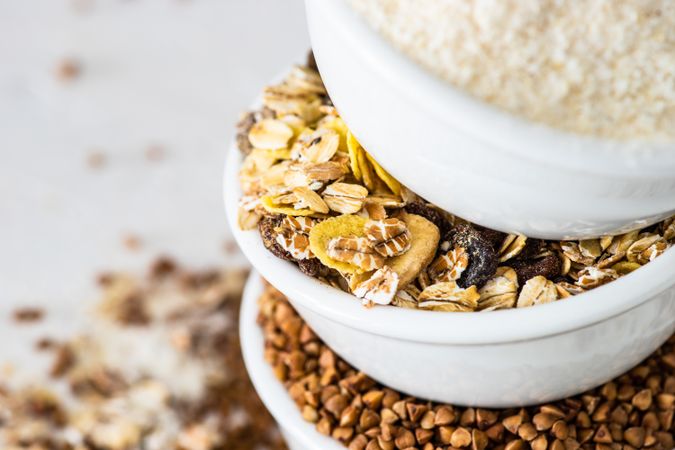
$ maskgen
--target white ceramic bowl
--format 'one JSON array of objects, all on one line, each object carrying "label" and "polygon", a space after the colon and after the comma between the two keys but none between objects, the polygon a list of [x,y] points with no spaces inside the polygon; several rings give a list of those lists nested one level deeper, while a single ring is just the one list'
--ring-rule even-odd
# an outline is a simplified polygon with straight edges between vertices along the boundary
[{"label": "white ceramic bowl", "polygon": [[481,313],[448,313],[412,310],[393,307],[364,308],[356,298],[302,274],[294,264],[278,259],[265,249],[257,231],[241,231],[237,225],[237,206],[241,193],[237,178],[241,157],[233,145],[226,164],[225,183],[226,212],[233,233],[243,252],[262,275],[287,296],[299,313],[323,340],[349,363],[386,385],[419,397],[463,405],[495,407],[535,404],[572,395],[600,384],[622,373],[650,354],[675,331],[675,247],[639,270],[608,284],[566,300],[529,308]]},{"label": "white ceramic bowl", "polygon": [[278,423],[290,449],[295,450],[343,450],[344,448],[335,441],[318,433],[313,425],[303,420],[298,409],[283,386],[275,377],[271,368],[263,358],[264,342],[262,332],[256,323],[257,311],[257,300],[262,292],[262,284],[259,276],[256,272],[252,272],[247,282],[243,297],[240,318],[240,339],[245,363],[251,379],[262,401]]},{"label": "white ceramic bowl", "polygon": [[343,0],[306,0],[307,16],[313,50],[323,78],[332,99],[348,125],[368,151],[391,173],[414,191],[443,208],[473,222],[495,229],[549,239],[584,238],[623,232],[659,221],[675,212],[675,143],[658,145],[636,142],[624,143],[579,136],[532,123],[481,102],[431,75],[397,51],[368,26]]}]

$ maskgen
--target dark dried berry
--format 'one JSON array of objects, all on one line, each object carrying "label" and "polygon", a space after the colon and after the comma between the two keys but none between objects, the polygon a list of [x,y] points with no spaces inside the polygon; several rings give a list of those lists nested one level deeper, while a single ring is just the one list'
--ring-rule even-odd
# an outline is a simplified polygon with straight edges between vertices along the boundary
[{"label": "dark dried berry", "polygon": [[507,235],[506,233],[477,225],[475,225],[475,228],[480,234],[484,239],[491,243],[496,252],[498,251]]},{"label": "dark dried berry", "polygon": [[539,259],[533,260],[527,260],[517,259],[506,263],[516,271],[518,278],[519,285],[522,286],[530,279],[540,275],[548,279],[555,279],[560,273],[562,266],[561,260],[557,255],[551,254]]},{"label": "dark dried berry", "polygon": [[261,120],[269,118],[274,118],[275,114],[273,111],[267,108],[263,108],[261,111],[253,111],[245,113],[240,119],[236,126],[236,142],[240,151],[243,155],[247,155],[254,149],[248,138],[249,133],[254,124]]},{"label": "dark dried berry", "polygon": [[305,274],[312,277],[323,277],[328,276],[329,268],[324,265],[316,258],[300,260],[298,262],[299,269]]},{"label": "dark dried berry", "polygon": [[422,201],[415,201],[408,204],[404,208],[406,212],[423,217],[436,225],[439,229],[442,237],[452,226],[443,213],[427,204]]},{"label": "dark dried berry", "polygon": [[469,256],[469,265],[457,282],[460,287],[465,288],[475,285],[480,288],[495,274],[498,264],[498,260],[497,255],[491,243],[487,240],[474,228],[470,225],[466,224],[461,224],[454,228],[448,235],[448,240],[451,244],[451,248],[460,247],[464,248],[467,252]]},{"label": "dark dried berry", "polygon": [[524,247],[521,252],[517,255],[517,259],[528,260],[536,257],[541,251],[545,245],[545,241],[540,239],[528,238]]},{"label": "dark dried berry", "polygon": [[277,232],[276,229],[279,225],[281,221],[281,218],[277,216],[264,216],[259,223],[259,229],[262,241],[266,249],[276,256],[282,259],[292,261],[293,259],[290,253],[283,249],[276,241]]}]

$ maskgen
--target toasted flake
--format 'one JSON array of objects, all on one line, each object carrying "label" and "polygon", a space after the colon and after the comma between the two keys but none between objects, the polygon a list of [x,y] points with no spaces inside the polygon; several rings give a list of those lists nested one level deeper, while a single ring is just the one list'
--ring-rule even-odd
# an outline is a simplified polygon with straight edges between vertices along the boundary
[{"label": "toasted flake", "polygon": [[664,222],[664,228],[663,237],[666,241],[670,241],[675,240],[675,217],[673,217]]},{"label": "toasted flake", "polygon": [[297,86],[286,83],[281,85],[271,86],[266,88],[263,95],[263,103],[266,107],[275,112],[278,117],[289,115],[295,115],[301,118],[306,122],[313,122],[318,119],[321,115],[320,109],[322,104],[320,97]]},{"label": "toasted flake", "polygon": [[419,307],[425,309],[435,309],[439,307],[444,307],[452,311],[472,311],[477,308],[480,295],[475,286],[465,289],[458,286],[456,282],[451,281],[449,282],[443,282],[432,285],[423,290],[420,294],[418,300]]},{"label": "toasted flake", "polygon": [[295,65],[292,69],[286,80],[288,84],[309,93],[320,94],[325,94],[326,92],[322,79],[317,71],[304,66]]},{"label": "toasted flake", "polygon": [[579,247],[580,251],[584,257],[593,258],[594,260],[601,256],[603,251],[599,239],[591,239],[589,240],[583,240],[579,242]]},{"label": "toasted flake", "polygon": [[392,257],[400,255],[409,250],[411,245],[411,237],[406,225],[402,220],[395,218],[380,220],[369,220],[366,224],[366,235],[373,245],[376,252],[385,257]]},{"label": "toasted flake", "polygon": [[556,283],[556,288],[558,292],[560,298],[567,298],[573,295],[578,295],[585,292],[585,289],[573,284],[567,282],[561,281],[563,282]]},{"label": "toasted flake", "polygon": [[417,302],[417,298],[421,291],[414,286],[410,285],[404,289],[397,291],[392,303],[395,306],[402,307],[410,309],[417,309],[418,305]]},{"label": "toasted flake", "polygon": [[327,252],[330,257],[335,260],[351,264],[364,271],[368,271],[375,270],[382,267],[384,263],[384,258],[376,252],[368,239],[364,237],[335,237],[328,242]]},{"label": "toasted flake", "polygon": [[600,269],[590,265],[579,272],[578,280],[576,282],[577,285],[586,289],[594,288],[614,280],[618,277],[618,273],[612,269]]},{"label": "toasted flake", "polygon": [[404,287],[418,276],[420,272],[427,267],[434,257],[440,240],[440,233],[437,226],[423,217],[413,214],[406,214],[401,218],[406,224],[411,236],[411,245],[409,250],[403,254],[390,259],[387,264],[396,272],[399,274],[400,279],[399,286]]},{"label": "toasted flake", "polygon": [[356,237],[365,237],[365,232],[364,227],[367,220],[356,215],[343,215],[337,217],[329,218],[313,226],[309,234],[310,242],[310,248],[314,255],[326,266],[337,270],[343,273],[348,273],[352,274],[365,272],[359,266],[346,262],[332,258],[328,253],[329,242],[334,238],[347,236]]},{"label": "toasted flake", "polygon": [[369,305],[373,303],[383,305],[387,305],[391,303],[397,291],[399,280],[398,274],[385,265],[376,271],[371,277],[357,286],[353,293],[363,301],[364,305]]},{"label": "toasted flake", "polygon": [[599,241],[602,252],[603,251],[607,250],[611,245],[615,237],[611,236],[603,236]]},{"label": "toasted flake", "polygon": [[332,161],[321,163],[306,163],[302,168],[310,182],[315,181],[326,182],[335,180],[343,176],[347,173],[346,167],[342,164]]},{"label": "toasted flake", "polygon": [[561,245],[562,250],[565,256],[573,262],[579,263],[585,266],[592,265],[595,261],[595,257],[591,256],[588,252],[584,250],[580,247],[579,243],[568,241],[570,242],[562,242]]},{"label": "toasted flake", "polygon": [[311,135],[311,141],[306,145],[301,145],[298,151],[301,160],[316,163],[323,163],[331,160],[338,150],[340,138],[337,132],[330,130],[320,130]]},{"label": "toasted flake", "polygon": [[558,293],[555,284],[542,276],[537,276],[528,280],[523,287],[517,301],[517,308],[525,307],[553,302],[558,299]]},{"label": "toasted flake", "polygon": [[401,201],[401,199],[395,196],[385,195],[371,195],[367,197],[366,202],[368,204],[379,205],[385,208],[401,208],[405,206],[405,202]]},{"label": "toasted flake", "polygon": [[307,208],[319,213],[328,213],[329,211],[328,205],[326,204],[319,194],[306,187],[297,187],[293,189],[293,193],[298,198],[294,206],[297,209],[302,209]]},{"label": "toasted flake", "polygon": [[469,255],[463,247],[455,247],[455,248],[440,256],[430,264],[428,271],[429,275],[434,282],[445,281],[454,281],[458,280],[469,265]]},{"label": "toasted flake", "polygon": [[330,209],[342,214],[353,214],[361,210],[365,202],[368,192],[365,187],[355,184],[336,182],[326,187],[323,193],[323,199]]},{"label": "toasted flake", "polygon": [[634,271],[641,267],[640,263],[635,262],[625,261],[621,261],[611,266],[611,269],[615,271],[620,275],[625,275]]},{"label": "toasted flake", "polygon": [[382,205],[374,203],[365,203],[364,206],[365,211],[369,219],[374,220],[382,220],[387,217],[387,213],[385,209]]},{"label": "toasted flake", "polygon": [[244,208],[240,207],[238,210],[238,224],[241,230],[251,230],[256,228],[261,218],[261,216],[254,210],[248,210]]},{"label": "toasted flake", "polygon": [[487,282],[479,291],[480,297],[478,307],[479,310],[490,310],[512,308],[515,306],[518,294],[518,280],[516,272],[512,268],[506,267],[499,267],[494,277]]},{"label": "toasted flake", "polygon": [[631,262],[636,262],[640,264],[645,264],[651,261],[663,253],[668,247],[668,243],[660,236],[655,234],[642,237],[631,245],[626,252],[626,258]]},{"label": "toasted flake", "polygon": [[260,149],[275,150],[285,148],[290,140],[293,136],[293,129],[288,125],[282,121],[274,119],[263,119],[253,125],[249,133],[249,141],[255,148]]},{"label": "toasted flake", "polygon": [[499,250],[498,254],[500,262],[504,262],[516,256],[526,247],[527,237],[520,235],[509,234],[504,240]]},{"label": "toasted flake", "polygon": [[635,230],[637,231],[632,231],[620,236],[614,237],[612,244],[608,247],[608,251],[613,254],[621,253],[622,252],[626,252],[633,243],[638,240],[639,231]]}]

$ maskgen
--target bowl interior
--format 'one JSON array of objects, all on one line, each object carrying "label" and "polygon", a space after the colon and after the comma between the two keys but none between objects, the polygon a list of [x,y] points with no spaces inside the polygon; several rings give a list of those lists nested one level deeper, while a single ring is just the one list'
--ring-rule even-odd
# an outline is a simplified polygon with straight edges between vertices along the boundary
[{"label": "bowl interior", "polygon": [[355,297],[301,273],[294,264],[277,258],[265,249],[257,231],[243,231],[238,227],[237,216],[238,202],[241,195],[238,179],[238,173],[242,158],[234,142],[227,157],[224,180],[224,192],[226,212],[232,232],[241,249],[259,273],[294,302],[344,325],[384,336],[417,341],[473,345],[524,340],[561,333],[593,324],[629,310],[667,289],[675,289],[675,247],[640,269],[606,285],[564,300],[534,307],[478,313],[447,313],[390,307],[364,308]]},{"label": "bowl interior", "polygon": [[[406,97],[444,122],[502,151],[517,154],[523,158],[594,173],[617,174],[632,177],[651,175],[672,176],[675,171],[675,142],[651,142],[643,140],[621,141],[591,137],[563,131],[529,121],[484,102],[452,86],[423,69],[396,49],[376,32],[344,1],[306,0],[311,35],[318,33],[330,34],[330,39],[340,40],[340,48],[352,53],[359,61],[359,71],[344,71],[335,77],[356,76],[362,70],[373,71],[382,83],[387,84],[395,94]],[[317,62],[321,70],[323,60],[332,56],[321,54],[320,49],[315,49]],[[431,157],[437,152],[446,150],[435,148],[422,148]],[[316,27],[312,25],[313,20],[319,21]],[[327,82],[329,93],[333,86]]]}]

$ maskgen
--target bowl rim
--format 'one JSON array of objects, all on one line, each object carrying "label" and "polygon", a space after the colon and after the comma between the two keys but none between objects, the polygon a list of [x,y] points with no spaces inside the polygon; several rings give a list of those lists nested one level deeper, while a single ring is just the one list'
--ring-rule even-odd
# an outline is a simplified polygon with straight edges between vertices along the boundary
[{"label": "bowl rim", "polygon": [[[344,1],[305,0],[311,40],[315,42],[314,29],[319,29],[344,43],[343,48],[358,55],[362,66],[376,73],[383,83],[387,83],[400,95],[457,129],[489,145],[496,151],[505,151],[527,160],[532,160],[548,165],[557,165],[588,173],[619,174],[633,178],[648,175],[672,176],[675,170],[675,141],[653,142],[643,139],[619,140],[590,136],[557,129],[547,125],[533,122],[481,100],[443,80],[420,66],[397,49],[367,24],[365,20]],[[323,16],[322,27],[312,27],[312,21],[315,11]],[[316,52],[315,56],[320,70],[324,55]],[[490,124],[490,132],[486,134],[486,124]],[[432,155],[439,150],[428,148]],[[373,153],[377,155],[378,148]]]},{"label": "bowl rim", "polygon": [[303,448],[320,448],[328,450],[338,450],[343,448],[335,441],[317,432],[311,424],[303,420],[299,411],[287,392],[275,376],[271,367],[264,359],[264,340],[262,332],[256,321],[257,315],[257,300],[264,290],[260,275],[253,270],[249,275],[243,291],[239,323],[240,341],[244,362],[251,380],[257,392],[265,405],[282,429],[303,444]]},{"label": "bowl rim", "polygon": [[300,272],[295,264],[278,258],[265,249],[257,230],[244,231],[239,228],[237,217],[241,191],[238,180],[239,167],[243,158],[233,140],[227,157],[223,182],[224,198],[227,219],[234,237],[241,250],[259,273],[293,302],[313,312],[350,328],[381,336],[398,339],[439,344],[482,345],[522,341],[562,334],[602,322],[636,307],[668,289],[675,288],[675,247],[634,272],[588,292],[560,301],[528,308],[520,308],[479,313],[447,313],[406,309],[391,306],[366,308],[354,296],[323,283]]}]

